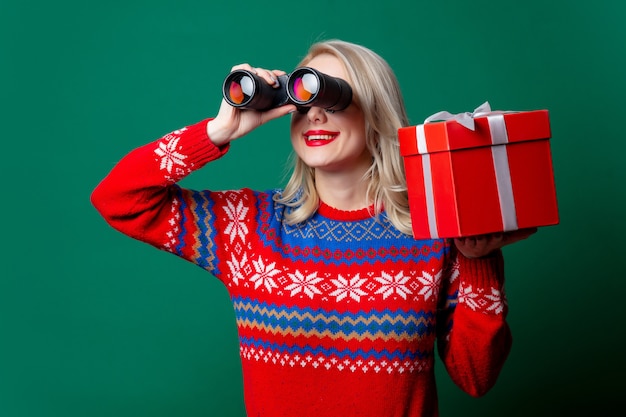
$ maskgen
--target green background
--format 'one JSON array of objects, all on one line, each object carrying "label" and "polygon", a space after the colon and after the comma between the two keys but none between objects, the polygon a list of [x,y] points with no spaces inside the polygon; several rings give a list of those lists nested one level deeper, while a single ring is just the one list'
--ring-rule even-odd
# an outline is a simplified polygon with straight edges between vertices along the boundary
[{"label": "green background", "polygon": [[[315,39],[339,38],[366,45],[381,54],[396,69],[413,125],[438,110],[470,111],[487,99],[496,110],[550,109],[553,136],[551,142],[562,224],[544,228],[530,239],[506,248],[508,293],[514,348],[495,388],[482,399],[470,398],[452,384],[438,363],[441,416],[614,416],[624,390],[623,327],[625,282],[623,244],[626,205],[624,120],[626,84],[626,4],[622,0],[517,2],[321,0],[310,2],[116,0],[105,2],[0,0],[0,94],[2,201],[0,205],[2,240],[0,271],[0,417],[244,416],[234,315],[224,287],[199,268],[126,237],[108,227],[91,206],[88,197],[98,182],[126,152],[168,132],[217,113],[222,81],[233,65],[243,62],[291,71]],[[284,184],[285,161],[290,152],[286,117],[262,127],[234,144],[228,156],[187,178],[182,184],[193,188],[270,188]]]}]

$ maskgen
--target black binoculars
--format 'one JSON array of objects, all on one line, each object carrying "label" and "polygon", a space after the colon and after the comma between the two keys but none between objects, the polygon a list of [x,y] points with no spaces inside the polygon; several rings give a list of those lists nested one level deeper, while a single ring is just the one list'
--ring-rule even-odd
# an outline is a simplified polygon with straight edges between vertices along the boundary
[{"label": "black binoculars", "polygon": [[345,80],[327,75],[309,67],[299,67],[290,74],[278,77],[279,87],[274,87],[270,85],[263,79],[251,71],[245,70],[236,70],[230,73],[223,82],[223,97],[232,106],[241,108],[261,110],[266,110],[290,103],[302,108],[315,106],[334,111],[344,110],[352,102],[352,89]]}]

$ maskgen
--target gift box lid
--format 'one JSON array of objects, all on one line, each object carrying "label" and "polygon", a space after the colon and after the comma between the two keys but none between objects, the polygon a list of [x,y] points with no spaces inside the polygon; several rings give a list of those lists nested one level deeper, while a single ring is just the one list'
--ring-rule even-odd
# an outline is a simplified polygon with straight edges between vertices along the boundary
[{"label": "gift box lid", "polygon": [[[438,121],[425,123],[421,125],[400,128],[398,132],[401,156],[405,156],[488,146],[498,144],[547,139],[551,137],[551,133],[548,110],[535,110],[531,111],[503,112],[493,112],[473,118],[474,129],[469,128],[455,120]],[[504,127],[503,132],[499,132],[496,140],[492,134],[494,122]],[[501,137],[504,132],[504,139]]]}]

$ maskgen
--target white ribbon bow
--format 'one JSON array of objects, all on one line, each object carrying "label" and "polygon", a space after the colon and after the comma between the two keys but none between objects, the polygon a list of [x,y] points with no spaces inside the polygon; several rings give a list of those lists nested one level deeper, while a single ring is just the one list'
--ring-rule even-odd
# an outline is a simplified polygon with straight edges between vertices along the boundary
[{"label": "white ribbon bow", "polygon": [[475,127],[474,118],[483,116],[492,113],[490,105],[488,101],[486,101],[478,107],[472,112],[468,112],[453,114],[446,111],[440,111],[426,118],[424,124],[434,121],[445,121],[454,120],[468,129],[474,131]]}]

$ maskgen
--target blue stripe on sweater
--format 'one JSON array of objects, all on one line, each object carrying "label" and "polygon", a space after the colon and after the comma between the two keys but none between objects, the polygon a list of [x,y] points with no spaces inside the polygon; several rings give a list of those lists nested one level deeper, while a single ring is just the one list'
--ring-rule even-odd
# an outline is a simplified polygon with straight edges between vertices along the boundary
[{"label": "blue stripe on sweater", "polygon": [[386,359],[390,361],[396,360],[400,361],[409,360],[421,360],[432,357],[432,351],[408,351],[401,351],[397,349],[391,352],[386,349],[379,351],[373,349],[365,350],[361,349],[355,350],[331,348],[327,348],[322,346],[308,346],[288,345],[284,343],[277,343],[250,337],[239,337],[240,345],[253,347],[257,349],[261,348],[265,350],[270,350],[284,354],[284,353],[305,355],[309,354],[315,356],[322,355],[326,357],[336,356],[340,359],[346,358],[350,358],[354,360],[361,358],[367,359],[372,358],[379,360]]},{"label": "blue stripe on sweater", "polygon": [[[371,218],[358,221],[338,221],[321,216],[317,213],[303,225],[288,225],[283,222],[286,206],[273,202],[271,193],[256,194],[263,208],[259,207],[259,215],[265,210],[264,222],[260,220],[258,234],[264,245],[271,247],[285,257],[293,261],[309,261],[314,260],[331,264],[356,264],[361,265],[366,263],[408,261],[427,262],[434,258],[438,260],[449,251],[443,240],[416,240],[411,236],[399,232],[383,214],[379,219]],[[383,248],[385,252],[377,251],[371,248]]]},{"label": "blue stripe on sweater", "polygon": [[281,333],[286,333],[303,331],[320,333],[325,332],[352,339],[354,334],[376,337],[381,334],[386,335],[392,335],[404,339],[422,338],[434,334],[436,316],[434,312],[424,311],[410,311],[385,309],[380,311],[371,310],[354,313],[319,309],[280,306],[273,303],[259,302],[252,299],[234,297],[233,304],[239,325],[270,328]]}]

